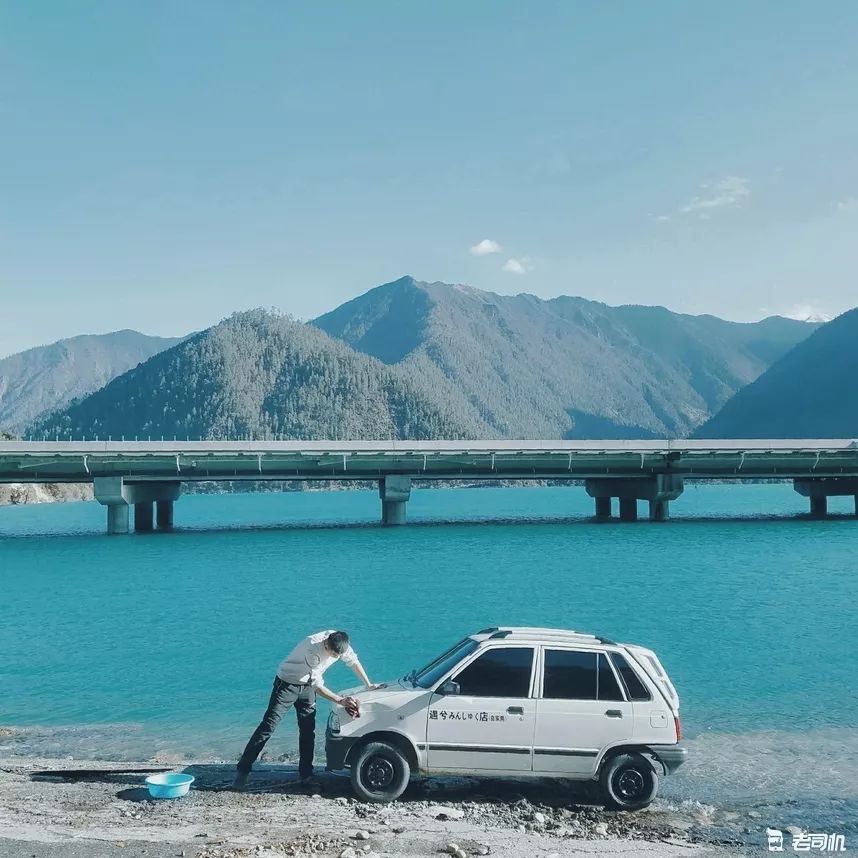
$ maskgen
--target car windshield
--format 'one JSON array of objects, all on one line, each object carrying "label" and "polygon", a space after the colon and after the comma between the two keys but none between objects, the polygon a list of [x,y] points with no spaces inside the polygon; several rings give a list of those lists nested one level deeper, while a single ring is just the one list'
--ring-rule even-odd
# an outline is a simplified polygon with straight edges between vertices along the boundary
[{"label": "car windshield", "polygon": [[432,686],[459,662],[478,648],[479,642],[471,638],[465,638],[443,653],[420,670],[412,673],[408,678],[416,686],[427,688]]}]

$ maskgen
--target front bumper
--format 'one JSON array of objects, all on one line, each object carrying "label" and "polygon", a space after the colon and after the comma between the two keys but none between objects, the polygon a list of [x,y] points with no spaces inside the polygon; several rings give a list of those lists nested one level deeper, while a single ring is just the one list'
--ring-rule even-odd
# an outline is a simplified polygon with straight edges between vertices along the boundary
[{"label": "front bumper", "polygon": [[675,744],[673,745],[651,745],[647,746],[648,751],[660,762],[664,769],[665,774],[671,774],[677,770],[686,760],[688,756],[688,749],[681,745]]},{"label": "front bumper", "polygon": [[344,737],[327,730],[325,747],[326,753],[326,770],[333,771],[337,771],[345,768],[348,756],[357,741],[357,737]]}]

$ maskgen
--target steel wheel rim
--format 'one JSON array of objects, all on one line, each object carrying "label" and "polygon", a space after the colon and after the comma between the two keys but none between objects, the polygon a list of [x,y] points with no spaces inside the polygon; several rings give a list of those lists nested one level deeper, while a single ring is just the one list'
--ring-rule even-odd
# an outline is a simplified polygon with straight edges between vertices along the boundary
[{"label": "steel wheel rim", "polygon": [[637,798],[644,792],[645,786],[645,780],[642,774],[638,769],[631,768],[627,768],[620,771],[615,777],[615,786],[618,794],[623,798],[627,800],[632,800]]},{"label": "steel wheel rim", "polygon": [[380,756],[373,756],[364,764],[363,771],[364,776],[367,786],[376,791],[384,790],[390,786],[394,779],[395,773],[393,765],[387,758]]}]

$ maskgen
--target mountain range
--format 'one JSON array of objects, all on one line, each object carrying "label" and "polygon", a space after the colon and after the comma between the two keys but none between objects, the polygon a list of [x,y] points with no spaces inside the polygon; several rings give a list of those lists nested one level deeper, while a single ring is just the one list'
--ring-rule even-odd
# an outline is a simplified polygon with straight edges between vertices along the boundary
[{"label": "mountain range", "polygon": [[858,438],[858,307],[841,315],[818,330],[773,364],[760,378],[737,392],[715,416],[696,431],[696,438]]},{"label": "mountain range", "polygon": [[813,325],[776,316],[745,325],[713,317],[676,314],[662,307],[632,306],[614,307],[572,296],[543,300],[531,295],[502,296],[464,286],[420,282],[407,277],[377,288],[314,320],[314,325],[387,364],[410,368],[485,422],[493,436],[520,438],[635,438],[684,436],[717,411],[735,392],[758,377],[770,365],[815,329]]},{"label": "mountain range", "polygon": [[75,399],[96,391],[112,379],[180,340],[148,336],[132,330],[122,330],[102,335],[81,335],[15,354],[0,360],[0,427],[15,432],[23,431],[27,425],[45,413],[61,407]]},{"label": "mountain range", "polygon": [[577,438],[682,437],[701,427],[738,391],[753,382],[820,326],[774,316],[755,323],[733,323],[713,317],[678,314],[660,307],[631,306],[613,307],[574,296],[543,300],[530,295],[502,296],[464,286],[423,282],[407,277],[378,287],[306,324],[259,310],[236,314],[218,325],[165,348],[114,378],[98,391],[36,419],[28,429],[29,434],[65,437],[152,437],[431,438],[436,437]]},{"label": "mountain range", "polygon": [[234,315],[218,325],[189,338],[118,377],[93,394],[37,422],[31,431],[51,437],[204,438],[284,437],[289,438],[397,438],[474,437],[479,429],[469,424],[413,372],[385,365],[336,341],[317,328],[260,309]]}]

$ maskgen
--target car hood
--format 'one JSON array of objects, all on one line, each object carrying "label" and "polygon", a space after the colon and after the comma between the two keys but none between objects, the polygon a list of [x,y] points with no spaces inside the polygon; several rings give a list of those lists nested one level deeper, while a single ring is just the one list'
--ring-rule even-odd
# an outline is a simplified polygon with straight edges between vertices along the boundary
[{"label": "car hood", "polygon": [[412,687],[410,683],[402,683],[400,680],[385,684],[383,687],[370,690],[363,687],[358,687],[341,692],[345,696],[353,696],[359,701],[362,710],[382,708],[394,709],[398,708],[408,701],[428,693],[427,690],[420,687]]}]

